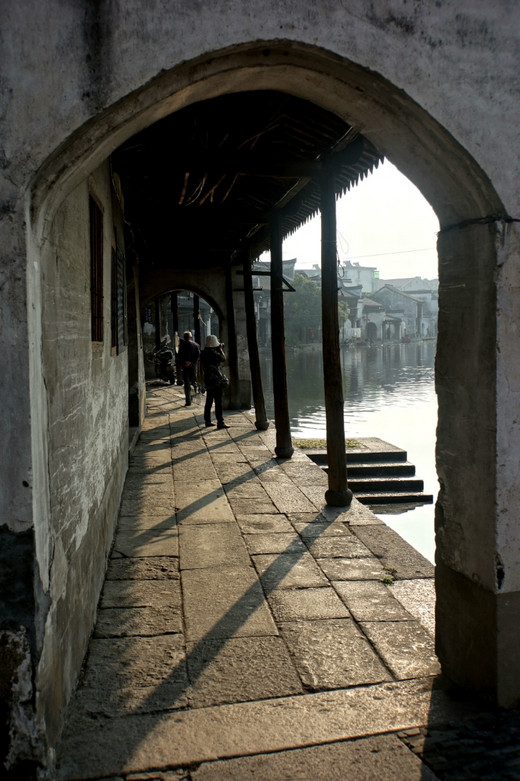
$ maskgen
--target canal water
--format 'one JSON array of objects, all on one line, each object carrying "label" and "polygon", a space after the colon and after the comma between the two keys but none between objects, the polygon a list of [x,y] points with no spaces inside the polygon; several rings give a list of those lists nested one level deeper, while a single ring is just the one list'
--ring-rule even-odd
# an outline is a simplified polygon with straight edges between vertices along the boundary
[{"label": "canal water", "polygon": [[[407,451],[409,461],[416,466],[416,477],[423,480],[425,492],[434,496],[434,503],[422,505],[403,512],[395,505],[390,505],[383,515],[378,508],[376,514],[433,563],[434,559],[434,505],[439,488],[435,468],[435,442],[437,418],[437,403],[434,387],[434,365],[436,344],[433,340],[373,347],[361,346],[342,350],[345,437],[355,439],[359,437],[377,437]],[[326,429],[322,359],[321,350],[309,351],[305,349],[287,353],[287,376],[292,438],[325,438]],[[261,356],[267,416],[274,420],[271,355]]]}]

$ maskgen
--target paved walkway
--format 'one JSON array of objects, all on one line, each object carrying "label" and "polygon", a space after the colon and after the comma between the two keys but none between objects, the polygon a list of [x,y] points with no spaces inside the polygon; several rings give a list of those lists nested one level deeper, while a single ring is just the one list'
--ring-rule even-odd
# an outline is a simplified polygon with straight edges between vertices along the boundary
[{"label": "paved walkway", "polygon": [[[235,781],[287,779],[406,781],[416,779],[488,777],[467,775],[467,764],[459,750],[455,763],[448,746],[478,713],[471,705],[450,698],[441,680],[433,642],[433,566],[356,500],[347,512],[322,506],[327,476],[300,451],[288,462],[274,458],[275,431],[257,432],[250,412],[227,412],[228,430],[205,429],[202,414],[203,396],[186,409],[181,387],[149,385],[148,414],[128,472],[115,541],[82,680],[67,716],[67,727],[59,753],[59,779]],[[488,751],[478,749],[475,762]]]}]

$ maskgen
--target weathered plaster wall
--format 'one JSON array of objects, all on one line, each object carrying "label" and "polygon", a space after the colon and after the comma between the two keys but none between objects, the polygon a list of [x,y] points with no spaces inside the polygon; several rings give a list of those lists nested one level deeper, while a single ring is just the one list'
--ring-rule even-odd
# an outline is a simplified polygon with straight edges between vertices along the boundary
[{"label": "weathered plaster wall", "polygon": [[[13,92],[8,94],[12,122],[27,129],[36,139],[30,149],[9,147],[6,154],[8,165],[16,152],[19,163],[27,161],[32,170],[74,130],[96,113],[175,65],[227,47],[257,41],[298,41],[330,51],[382,74],[439,120],[490,174],[503,166],[503,148],[514,148],[516,112],[515,89],[519,42],[514,20],[517,12],[515,0],[504,0],[498,4],[468,0],[438,4],[385,0],[368,4],[363,0],[349,0],[348,4],[325,0],[315,7],[302,0],[268,0],[260,6],[251,0],[217,0],[207,7],[201,2],[162,0],[152,5],[130,0],[124,3],[96,4],[88,2],[44,4],[26,0],[4,9],[4,55]],[[499,196],[506,201],[516,193],[515,173],[510,167],[501,181]],[[504,134],[490,134],[494,116],[500,117]],[[32,110],[44,99],[49,110],[43,115]],[[16,99],[22,91],[26,99],[21,103]]]},{"label": "weathered plaster wall", "polygon": [[[61,708],[68,698],[84,655],[104,575],[107,555],[111,544],[128,457],[128,397],[127,350],[116,355],[111,348],[110,327],[111,250],[114,242],[113,225],[122,236],[121,217],[113,207],[108,164],[104,164],[67,197],[56,213],[43,248],[41,264],[42,294],[42,374],[47,394],[48,485],[49,505],[48,525],[36,524],[38,558],[42,582],[48,583],[48,608],[41,645],[42,651],[38,672],[39,697],[49,733],[54,736],[59,728]],[[89,193],[96,197],[103,210],[104,272],[104,343],[91,342],[90,306]]]}]

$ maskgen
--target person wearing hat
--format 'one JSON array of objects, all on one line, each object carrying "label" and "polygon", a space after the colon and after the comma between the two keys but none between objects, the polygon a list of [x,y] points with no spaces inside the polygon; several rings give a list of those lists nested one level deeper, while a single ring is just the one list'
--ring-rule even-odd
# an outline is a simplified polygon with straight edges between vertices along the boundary
[{"label": "person wearing hat", "polygon": [[196,377],[197,365],[200,355],[200,346],[193,340],[192,331],[185,331],[179,345],[179,362],[182,368],[185,396],[185,406],[191,405],[191,389],[197,390]]},{"label": "person wearing hat", "polygon": [[218,429],[230,428],[224,422],[222,410],[222,390],[227,381],[220,369],[221,365],[226,359],[223,346],[215,335],[212,334],[207,336],[204,349],[201,354],[201,361],[204,374],[204,380],[206,391],[206,400],[204,410],[204,418],[206,428],[215,425],[211,420],[211,409],[214,401],[215,405],[215,414]]}]

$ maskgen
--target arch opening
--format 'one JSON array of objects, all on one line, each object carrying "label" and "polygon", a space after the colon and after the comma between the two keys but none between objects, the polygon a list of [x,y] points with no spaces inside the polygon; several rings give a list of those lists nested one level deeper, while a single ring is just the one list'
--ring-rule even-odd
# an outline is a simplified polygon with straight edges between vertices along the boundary
[{"label": "arch opening", "polygon": [[[332,115],[368,142],[367,146],[391,160],[421,190],[439,217],[442,232],[439,244],[443,311],[439,327],[439,343],[443,346],[438,358],[439,426],[438,458],[444,492],[439,507],[438,533],[441,544],[440,570],[446,584],[473,567],[484,571],[483,582],[489,585],[489,563],[470,545],[464,535],[451,553],[453,513],[450,503],[459,491],[471,506],[457,508],[464,517],[476,507],[465,489],[457,458],[473,443],[475,419],[490,419],[495,406],[494,388],[479,396],[472,390],[469,400],[474,405],[472,415],[461,422],[453,440],[453,389],[468,401],[464,372],[471,371],[482,354],[489,372],[494,373],[494,296],[495,244],[491,230],[483,243],[479,229],[471,226],[462,234],[458,228],[446,228],[504,212],[494,189],[478,166],[444,129],[385,80],[332,54],[301,45],[277,43],[266,46],[238,47],[165,74],[106,110],[102,120],[94,120],[46,163],[34,181],[31,193],[32,232],[29,255],[29,289],[32,343],[32,399],[39,412],[44,398],[47,415],[36,414],[33,457],[43,467],[37,471],[36,493],[41,502],[36,533],[40,569],[49,573],[41,582],[53,580],[52,548],[59,534],[53,525],[53,478],[44,467],[37,447],[56,423],[47,377],[56,367],[50,364],[41,322],[51,294],[41,275],[53,262],[49,249],[56,236],[56,224],[70,218],[70,203],[88,193],[90,176],[96,181],[105,176],[105,193],[119,192],[107,160],[117,158],[123,144],[159,120],[176,116],[183,108],[224,96],[271,90],[307,102]],[[243,249],[240,243],[220,263],[204,257],[204,249],[196,255],[203,260],[193,269],[187,246],[179,258],[172,250],[171,263],[141,270],[135,277],[141,299],[135,305],[136,314],[159,294],[180,289],[190,290],[210,302],[222,321],[229,321],[231,305],[238,302],[239,280],[238,271]],[[477,516],[488,531],[494,497],[493,460],[494,431],[488,429],[475,444],[484,454],[472,478],[483,487]],[[60,703],[48,693],[53,676],[67,674],[53,669],[50,654],[42,653],[40,679],[48,716],[54,707],[59,713],[73,685],[88,635],[87,631],[69,662],[69,672]],[[471,326],[454,334],[460,311],[460,286],[464,284],[476,257],[479,269],[463,294],[463,310]],[[93,352],[88,359],[101,378],[115,369],[107,364],[107,356]],[[89,601],[94,611],[105,552],[98,555],[97,583],[93,583]],[[445,608],[441,608],[441,630],[447,638],[453,624]],[[49,648],[59,630],[57,615],[47,625]],[[446,659],[453,655],[450,638],[439,646]],[[120,479],[124,472],[123,447],[116,457]],[[454,368],[452,358],[462,350],[467,360]],[[449,585],[441,593],[444,606],[450,604]],[[102,511],[115,516],[115,500]],[[39,373],[39,355],[44,355],[44,374]],[[84,242],[83,224],[76,224],[77,231]],[[455,665],[450,670],[457,679],[462,673]],[[119,500],[122,479],[113,490]],[[107,433],[114,426],[111,419],[105,421]],[[137,384],[141,381],[141,368],[134,373]],[[453,290],[459,289],[459,301],[453,300]],[[117,436],[125,436],[120,420]],[[76,533],[75,542],[81,544],[82,533]],[[133,349],[141,349],[138,334]],[[211,188],[200,197],[206,196],[211,203]],[[86,524],[87,511],[77,528]],[[105,548],[111,532],[106,530]]]}]

